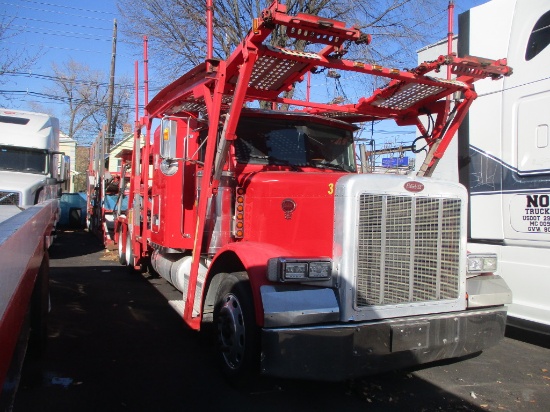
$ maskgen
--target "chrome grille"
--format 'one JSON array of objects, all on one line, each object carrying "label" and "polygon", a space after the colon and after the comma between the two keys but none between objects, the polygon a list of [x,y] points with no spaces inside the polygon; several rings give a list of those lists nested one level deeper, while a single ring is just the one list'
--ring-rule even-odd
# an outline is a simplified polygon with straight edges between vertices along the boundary
[{"label": "chrome grille", "polygon": [[363,194],[359,198],[358,246],[357,253],[356,302],[358,307],[432,301],[458,298],[459,291],[460,221],[461,199],[453,199]]},{"label": "chrome grille", "polygon": [[18,192],[0,191],[0,205],[19,205],[20,197],[20,193]]}]

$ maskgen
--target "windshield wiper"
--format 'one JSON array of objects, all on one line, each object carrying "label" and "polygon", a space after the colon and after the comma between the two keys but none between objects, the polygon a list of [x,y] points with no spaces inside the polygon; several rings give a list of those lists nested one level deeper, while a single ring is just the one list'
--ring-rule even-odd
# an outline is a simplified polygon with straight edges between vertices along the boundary
[{"label": "windshield wiper", "polygon": [[248,158],[263,160],[267,161],[269,165],[279,165],[288,166],[293,170],[298,170],[297,166],[293,164],[289,161],[285,159],[281,159],[266,155],[259,155],[251,154],[247,156],[250,157]]},{"label": "windshield wiper", "polygon": [[269,160],[269,156],[264,155],[260,155],[250,154],[248,156],[249,158],[265,160]]},{"label": "windshield wiper", "polygon": [[314,163],[308,162],[309,166],[335,170],[348,172],[349,170],[346,169],[343,165],[339,164],[335,164],[329,163],[325,161],[319,161]]}]

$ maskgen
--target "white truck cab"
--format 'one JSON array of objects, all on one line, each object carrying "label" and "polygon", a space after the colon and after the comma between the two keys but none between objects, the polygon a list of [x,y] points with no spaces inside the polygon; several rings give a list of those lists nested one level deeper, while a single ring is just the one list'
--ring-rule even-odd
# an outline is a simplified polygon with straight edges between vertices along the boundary
[{"label": "white truck cab", "polygon": [[[548,256],[550,245],[550,87],[549,71],[550,61],[550,2],[546,0],[491,0],[460,15],[456,50],[459,56],[470,55],[492,58],[505,55],[514,75],[491,82],[480,82],[475,86],[478,97],[470,109],[447,153],[440,163],[434,177],[460,181],[468,190],[470,199],[468,237],[468,250],[473,253],[495,253],[498,257],[498,269],[494,272],[503,278],[512,290],[513,300],[508,312],[508,324],[550,335],[550,301],[547,294],[550,289],[550,263]],[[445,50],[447,46],[441,43],[419,50],[419,60],[424,61]],[[417,164],[421,163],[422,158],[417,156]]]},{"label": "white truck cab", "polygon": [[46,114],[4,109],[0,109],[0,205],[11,205],[23,208],[59,196],[59,183],[65,180],[69,171],[69,158],[59,151],[59,120]]}]

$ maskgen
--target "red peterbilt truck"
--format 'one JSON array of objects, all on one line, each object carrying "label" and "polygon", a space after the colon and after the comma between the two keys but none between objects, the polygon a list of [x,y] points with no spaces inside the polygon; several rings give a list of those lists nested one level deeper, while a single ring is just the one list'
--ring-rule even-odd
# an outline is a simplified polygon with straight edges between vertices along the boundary
[{"label": "red peterbilt truck", "polygon": [[[162,90],[146,106],[144,117],[136,117],[135,146],[127,165],[130,181],[128,210],[119,212],[114,225],[120,261],[137,269],[149,264],[181,292],[181,299],[169,301],[192,329],[206,329],[215,335],[221,368],[228,377],[238,380],[259,372],[271,376],[327,380],[339,380],[474,353],[497,343],[503,337],[510,292],[503,280],[491,273],[496,263],[493,255],[468,255],[466,248],[467,191],[461,185],[428,178],[476,96],[472,83],[480,78],[497,78],[512,73],[504,61],[448,55],[406,71],[344,59],[347,42],[370,43],[370,37],[339,21],[303,14],[288,16],[285,6],[275,2],[254,21],[252,30],[226,61],[208,59]],[[428,142],[428,156],[418,176],[357,174],[354,134],[360,124],[391,118],[399,125],[416,125]],[[308,75],[327,69],[386,79],[387,85],[354,103],[328,104],[296,99],[287,93]],[[289,50],[268,44],[272,30],[284,30],[289,37],[320,46],[317,52]],[[428,73],[449,64],[458,77],[451,81],[429,77]],[[253,109],[257,101],[268,102],[270,108],[288,105],[292,111]],[[423,127],[422,116],[430,118],[429,127]],[[444,98],[455,95],[451,103]]]}]

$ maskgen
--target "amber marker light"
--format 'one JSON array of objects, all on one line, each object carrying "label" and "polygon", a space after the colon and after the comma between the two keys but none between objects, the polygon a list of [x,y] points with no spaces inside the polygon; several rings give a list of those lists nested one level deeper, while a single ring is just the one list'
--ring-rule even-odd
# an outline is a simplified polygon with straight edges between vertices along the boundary
[{"label": "amber marker light", "polygon": [[243,188],[237,188],[236,193],[237,194],[235,202],[235,206],[234,227],[233,234],[235,238],[242,238],[244,235],[244,193],[245,193]]}]

